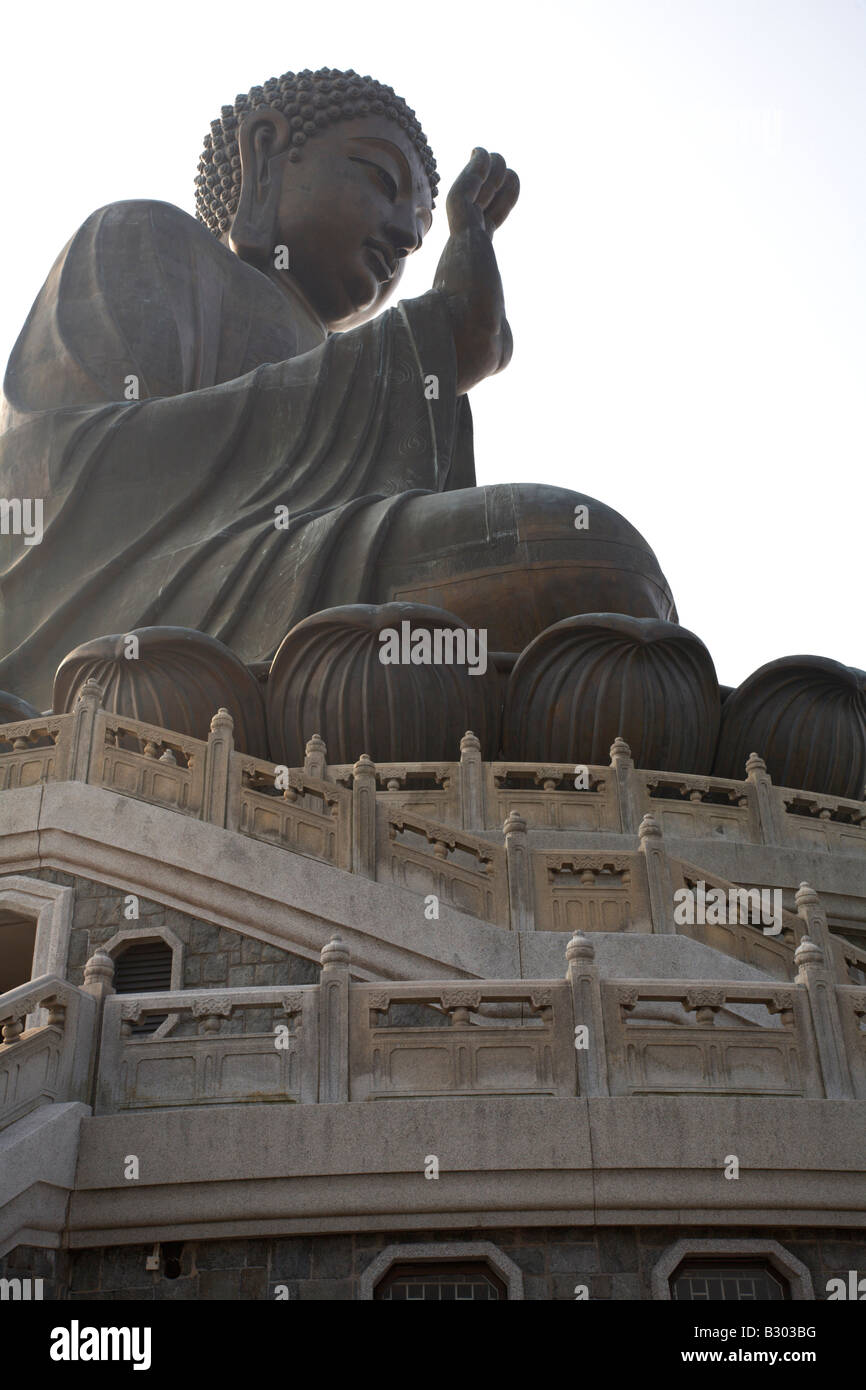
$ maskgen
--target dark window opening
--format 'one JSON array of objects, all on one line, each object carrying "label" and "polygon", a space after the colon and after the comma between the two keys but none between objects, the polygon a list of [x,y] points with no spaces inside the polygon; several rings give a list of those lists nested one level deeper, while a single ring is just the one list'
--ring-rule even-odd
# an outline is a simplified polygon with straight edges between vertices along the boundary
[{"label": "dark window opening", "polygon": [[5,911],[0,914],[0,995],[29,981],[32,977],[32,965],[36,932],[36,920],[22,918],[12,911]]},{"label": "dark window opening", "polygon": [[679,1301],[781,1301],[791,1298],[786,1281],[765,1261],[741,1261],[734,1259],[704,1260],[694,1258],[683,1261],[671,1277],[670,1283],[672,1299]]},{"label": "dark window opening", "polygon": [[374,1299],[388,1301],[475,1301],[504,1300],[508,1297],[505,1283],[492,1272],[486,1263],[480,1261],[452,1263],[441,1262],[423,1263],[418,1262],[394,1265],[376,1287]]},{"label": "dark window opening", "polygon": [[184,1246],[182,1242],[169,1242],[162,1244],[163,1266],[164,1277],[168,1279],[177,1279],[181,1273],[181,1263]]}]

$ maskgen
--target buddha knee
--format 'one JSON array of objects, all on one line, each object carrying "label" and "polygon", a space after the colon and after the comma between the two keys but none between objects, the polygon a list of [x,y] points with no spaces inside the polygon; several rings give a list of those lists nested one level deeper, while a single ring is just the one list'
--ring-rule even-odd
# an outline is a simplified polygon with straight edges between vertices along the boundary
[{"label": "buddha knee", "polygon": [[378,563],[376,601],[403,600],[429,604],[454,612],[471,626],[488,628],[490,649],[518,652],[550,624],[579,613],[608,612],[677,621],[672,595],[651,548],[625,518],[596,499],[562,488],[531,483],[512,483],[414,497],[407,502],[389,536],[388,554]]}]

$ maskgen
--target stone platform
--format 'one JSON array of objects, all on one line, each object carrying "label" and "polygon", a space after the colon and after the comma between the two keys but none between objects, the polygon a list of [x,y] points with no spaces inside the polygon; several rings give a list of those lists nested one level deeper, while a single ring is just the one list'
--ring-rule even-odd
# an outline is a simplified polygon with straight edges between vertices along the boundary
[{"label": "stone platform", "polygon": [[[488,762],[470,733],[452,763],[330,767],[322,740],[310,736],[304,768],[283,769],[234,751],[229,718],[218,712],[207,742],[107,713],[88,687],[72,713],[0,727],[0,926],[34,924],[32,975],[0,997],[0,1249],[7,1273],[45,1266],[55,1297],[254,1297],[369,1297],[397,1247],[428,1250],[412,1259],[485,1259],[514,1297],[565,1298],[583,1277],[593,1297],[670,1297],[664,1269],[680,1227],[695,1250],[766,1257],[798,1297],[824,1297],[826,1279],[864,1264],[866,1113],[866,805],[774,786],[756,755],[739,781],[638,770],[621,739],[578,790],[572,767]],[[741,922],[678,925],[674,893],[702,882],[725,890],[781,889],[779,930]],[[114,993],[115,964],[132,944],[161,941],[171,952],[170,989]],[[130,1285],[137,1251],[181,1245],[176,1284],[159,1263]],[[724,1174],[731,1155],[741,1164],[736,1181]]]}]

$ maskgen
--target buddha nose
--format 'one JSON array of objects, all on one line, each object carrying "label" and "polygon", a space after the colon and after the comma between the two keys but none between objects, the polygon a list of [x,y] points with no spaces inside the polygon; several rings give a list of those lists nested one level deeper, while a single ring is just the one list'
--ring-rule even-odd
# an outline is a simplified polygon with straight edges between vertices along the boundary
[{"label": "buddha nose", "polygon": [[422,238],[415,220],[407,214],[403,216],[394,215],[386,227],[385,232],[398,258],[404,258],[420,247]]}]

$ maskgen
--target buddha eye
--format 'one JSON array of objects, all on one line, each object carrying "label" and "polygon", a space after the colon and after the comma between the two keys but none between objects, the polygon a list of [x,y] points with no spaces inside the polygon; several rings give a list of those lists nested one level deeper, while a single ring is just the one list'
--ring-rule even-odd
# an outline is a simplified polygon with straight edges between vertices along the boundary
[{"label": "buddha eye", "polygon": [[365,166],[372,171],[374,177],[391,201],[396,201],[398,193],[398,186],[391,174],[374,162],[355,156],[348,156],[352,161]]}]

